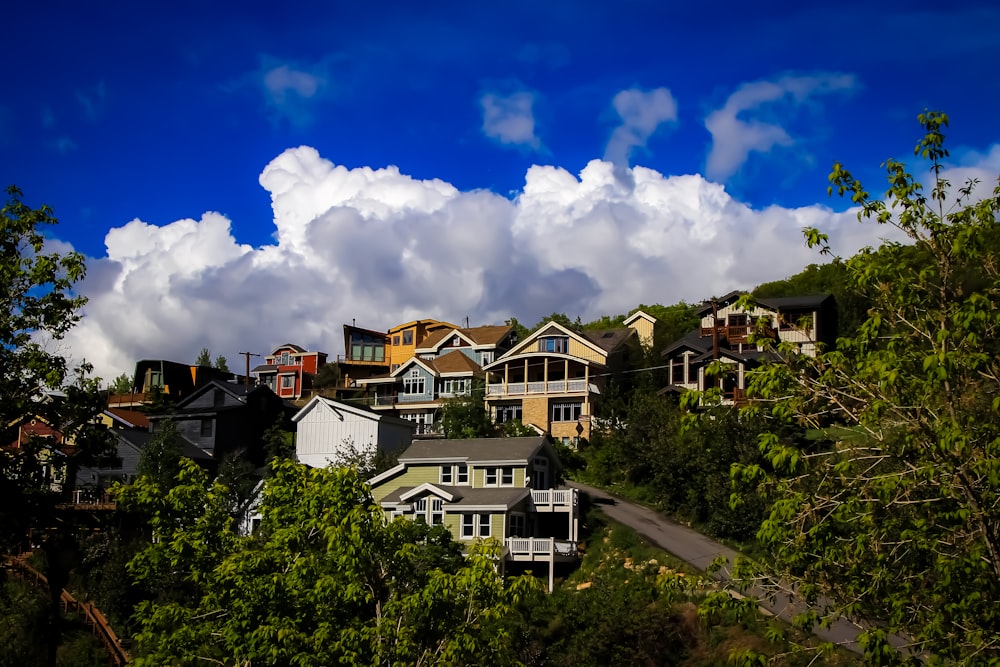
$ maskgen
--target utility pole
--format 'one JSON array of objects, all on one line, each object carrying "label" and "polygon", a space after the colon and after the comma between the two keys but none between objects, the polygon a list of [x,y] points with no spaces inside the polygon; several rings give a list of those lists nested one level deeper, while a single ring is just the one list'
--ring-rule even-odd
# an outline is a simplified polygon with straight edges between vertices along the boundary
[{"label": "utility pole", "polygon": [[250,357],[260,357],[261,355],[256,353],[246,352],[238,352],[238,354],[245,356],[246,365],[245,382],[245,386],[249,389],[250,379]]}]

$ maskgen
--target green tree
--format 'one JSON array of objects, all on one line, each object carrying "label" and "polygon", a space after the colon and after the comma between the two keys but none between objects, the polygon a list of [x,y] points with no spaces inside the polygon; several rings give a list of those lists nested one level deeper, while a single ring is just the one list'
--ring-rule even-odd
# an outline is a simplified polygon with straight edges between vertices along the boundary
[{"label": "green tree", "polygon": [[152,482],[163,488],[171,488],[180,469],[183,452],[183,445],[173,420],[162,420],[157,423],[157,430],[141,452],[137,466],[137,474],[146,477]]},{"label": "green tree", "polygon": [[215,360],[213,364],[214,368],[224,372],[231,372],[228,366],[227,359],[222,355],[218,355]]},{"label": "green tree", "polygon": [[205,472],[186,461],[170,493],[144,479],[117,491],[122,506],[150,517],[157,539],[128,565],[137,583],[169,584],[175,594],[139,603],[135,616],[137,624],[135,666],[195,663],[320,666],[338,664],[381,665],[505,665],[517,662],[509,621],[518,606],[538,596],[541,586],[529,576],[506,580],[496,570],[496,549],[472,548],[466,559],[444,528],[399,519],[388,522],[355,471],[348,469],[314,469],[288,461],[278,463],[265,488],[260,507],[262,522],[255,536],[237,535],[227,508],[228,490],[218,482],[210,486]]},{"label": "green tree", "polygon": [[125,394],[133,391],[132,377],[125,373],[123,373],[116,377],[109,387],[110,394]]},{"label": "green tree", "polygon": [[[904,658],[886,646],[886,632],[912,637],[914,649],[935,664],[987,665],[1000,663],[1000,321],[1000,181],[984,193],[972,182],[956,189],[944,179],[944,131],[949,118],[930,111],[918,117],[926,133],[914,152],[929,169],[932,184],[928,193],[897,159],[885,162],[889,186],[883,198],[875,198],[839,163],[830,174],[831,189],[859,206],[859,220],[894,226],[909,239],[907,246],[887,241],[844,262],[852,285],[872,306],[860,328],[814,359],[787,353],[785,363],[769,365],[752,376],[753,410],[765,410],[775,424],[790,423],[805,429],[809,439],[791,440],[772,430],[761,435],[761,445],[776,473],[772,475],[756,464],[733,469],[736,479],[767,480],[777,497],[758,534],[779,568],[808,600],[822,595],[833,601],[831,613],[870,619],[881,626],[863,635],[869,660],[880,665]],[[815,230],[806,230],[807,241],[828,253],[827,238]]]},{"label": "green tree", "polygon": [[209,348],[206,347],[201,350],[194,363],[197,366],[211,367],[212,363],[211,354]]},{"label": "green tree", "polygon": [[32,527],[47,556],[45,571],[50,586],[49,637],[45,642],[49,664],[54,664],[60,639],[58,595],[68,576],[68,563],[64,555],[72,549],[75,536],[72,524],[59,514],[60,490],[43,471],[54,463],[65,463],[65,482],[72,483],[73,465],[92,465],[111,452],[111,441],[106,430],[91,419],[105,407],[98,380],[89,377],[90,367],[86,362],[72,369],[64,357],[51,351],[80,318],[80,310],[87,300],[73,291],[75,286],[86,274],[85,258],[79,253],[47,253],[44,230],[58,222],[46,205],[34,210],[23,202],[21,191],[13,186],[6,189],[7,200],[0,212],[0,419],[4,427],[37,417],[58,431],[74,446],[74,458],[47,438],[35,438],[16,448],[0,448],[0,549],[6,551],[24,538]]},{"label": "green tree", "polygon": [[313,379],[313,387],[319,390],[326,389],[330,389],[336,387],[340,384],[341,374],[339,365],[335,363],[327,363],[320,367]]},{"label": "green tree", "polygon": [[439,423],[441,430],[446,438],[476,438],[491,437],[495,435],[497,430],[483,402],[484,387],[481,382],[476,382],[468,395],[451,397],[445,400],[441,408]]}]

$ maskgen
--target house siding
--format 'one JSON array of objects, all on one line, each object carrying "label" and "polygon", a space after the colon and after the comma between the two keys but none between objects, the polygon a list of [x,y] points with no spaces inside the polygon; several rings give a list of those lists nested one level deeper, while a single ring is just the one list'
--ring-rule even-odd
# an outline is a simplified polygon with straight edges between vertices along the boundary
[{"label": "house siding", "polygon": [[415,487],[425,483],[440,484],[439,477],[440,466],[428,466],[409,467],[402,473],[388,482],[382,484],[372,490],[374,500],[377,504],[392,491],[401,487]]}]

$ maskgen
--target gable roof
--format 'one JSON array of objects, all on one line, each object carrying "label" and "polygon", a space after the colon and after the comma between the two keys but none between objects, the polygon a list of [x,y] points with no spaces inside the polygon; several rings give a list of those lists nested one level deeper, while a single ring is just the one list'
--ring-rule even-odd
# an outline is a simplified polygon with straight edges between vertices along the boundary
[{"label": "gable roof", "polygon": [[274,349],[269,356],[272,356],[279,351],[286,348],[290,348],[298,353],[303,353],[307,351],[303,348],[293,343],[286,343],[274,348]]},{"label": "gable roof", "polygon": [[437,349],[453,335],[459,335],[472,346],[495,346],[514,329],[508,325],[488,325],[475,327],[450,330],[445,329],[432,332],[422,342],[416,351],[433,351]]},{"label": "gable roof", "polygon": [[345,415],[402,426],[412,429],[416,427],[415,423],[383,413],[376,412],[364,406],[356,406],[319,395],[314,396],[291,418],[293,422],[297,423],[312,411],[317,409],[330,411],[338,415],[343,419]]},{"label": "gable roof", "polygon": [[446,352],[446,353],[435,359],[425,361],[440,375],[461,374],[481,372],[481,367],[467,355],[457,350]]},{"label": "gable roof", "polygon": [[399,462],[409,464],[426,463],[441,460],[462,461],[475,463],[482,462],[512,462],[519,463],[527,461],[542,449],[552,450],[545,436],[533,436],[514,438],[444,439],[416,440],[399,456]]},{"label": "gable roof", "polygon": [[[418,487],[402,487],[394,490],[388,494],[380,501],[380,505],[387,508],[404,503],[426,491],[446,500],[451,507],[462,508],[487,508],[508,509],[530,495],[530,489],[525,487],[518,488],[506,487],[475,488],[467,486],[448,486],[437,484],[425,484]],[[434,492],[438,491],[448,494],[449,498]]]},{"label": "gable roof", "polygon": [[635,311],[622,322],[626,326],[639,319],[644,319],[651,323],[655,323],[659,320],[653,316],[640,309]]},{"label": "gable roof", "polygon": [[604,353],[608,351],[582,335],[570,329],[555,321],[550,320],[542,325],[523,340],[499,358],[501,359],[509,358],[525,352],[533,343],[543,336],[560,335],[564,335],[575,339],[582,344],[593,349],[597,352]]}]

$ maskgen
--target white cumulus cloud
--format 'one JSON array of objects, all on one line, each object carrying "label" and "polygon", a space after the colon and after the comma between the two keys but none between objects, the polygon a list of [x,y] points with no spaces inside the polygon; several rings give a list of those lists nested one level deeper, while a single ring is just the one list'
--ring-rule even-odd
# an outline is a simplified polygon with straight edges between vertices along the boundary
[{"label": "white cumulus cloud", "polygon": [[666,176],[644,167],[633,167],[625,184],[612,163],[594,159],[578,175],[556,166],[533,166],[527,171],[523,191],[514,201],[487,191],[462,191],[441,180],[416,180],[393,167],[348,169],[332,162],[307,146],[286,150],[263,169],[259,182],[271,194],[276,241],[256,248],[238,242],[233,223],[217,212],[158,226],[136,220],[107,232],[105,257],[93,259],[82,291],[90,298],[82,321],[65,340],[76,358],[86,358],[106,380],[133,368],[137,359],[161,358],[190,363],[204,346],[228,358],[231,368],[243,368],[237,352],[267,353],[285,341],[334,354],[342,353],[344,322],[381,330],[421,316],[477,324],[500,323],[513,316],[529,324],[554,311],[588,319],[625,312],[639,303],[689,302],[793,274],[818,258],[802,244],[800,229],[808,225],[824,229],[837,253],[848,254],[887,231],[856,223],[854,212],[836,213],[823,206],[755,210],[732,198],[723,187],[698,175]]},{"label": "white cumulus cloud", "polygon": [[712,146],[706,162],[706,175],[712,179],[724,181],[738,171],[748,158],[751,152],[766,153],[778,146],[792,146],[796,141],[771,113],[777,105],[785,104],[790,109],[789,114],[813,96],[849,91],[857,85],[854,76],[846,74],[818,74],[807,76],[783,76],[776,79],[751,82],[741,85],[726,101],[723,107],[710,113],[704,123],[712,137]]}]

